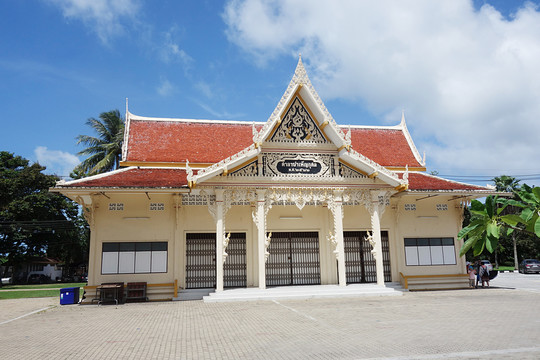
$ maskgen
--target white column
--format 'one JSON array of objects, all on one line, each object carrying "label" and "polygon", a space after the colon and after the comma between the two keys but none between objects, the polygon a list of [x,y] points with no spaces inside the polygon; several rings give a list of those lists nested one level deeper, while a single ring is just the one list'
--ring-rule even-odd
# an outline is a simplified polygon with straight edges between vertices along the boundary
[{"label": "white column", "polygon": [[379,200],[379,192],[372,192],[371,220],[372,230],[372,236],[375,244],[374,247],[376,265],[377,281],[377,285],[384,285],[384,269],[383,265],[382,244],[381,233],[380,220],[381,212]]},{"label": "white column", "polygon": [[257,228],[258,250],[258,261],[259,289],[266,289],[265,254],[266,250],[265,243],[266,238],[265,217],[265,194],[266,190],[257,190],[257,197],[256,222]]},{"label": "white column", "polygon": [[342,196],[342,191],[334,191],[334,201],[335,205],[334,212],[334,224],[335,238],[337,243],[336,245],[338,268],[339,286],[346,286],[346,277],[345,254],[344,248],[343,225],[343,219]]},{"label": "white column", "polygon": [[224,271],[223,262],[224,240],[224,205],[223,201],[224,195],[224,190],[220,189],[215,190],[216,198],[216,257],[215,261],[216,265],[216,292],[223,291],[224,285]]}]

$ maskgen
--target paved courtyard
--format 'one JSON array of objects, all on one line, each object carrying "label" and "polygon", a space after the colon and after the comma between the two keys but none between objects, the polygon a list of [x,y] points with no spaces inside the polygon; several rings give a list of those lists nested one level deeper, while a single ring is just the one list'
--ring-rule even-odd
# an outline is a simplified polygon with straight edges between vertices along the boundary
[{"label": "paved courtyard", "polygon": [[58,305],[58,298],[0,301],[0,358],[9,359],[300,359],[540,359],[540,292],[505,288],[486,289],[407,293],[398,297],[377,297],[219,303],[205,303],[201,301],[146,303],[101,306],[93,305]]}]

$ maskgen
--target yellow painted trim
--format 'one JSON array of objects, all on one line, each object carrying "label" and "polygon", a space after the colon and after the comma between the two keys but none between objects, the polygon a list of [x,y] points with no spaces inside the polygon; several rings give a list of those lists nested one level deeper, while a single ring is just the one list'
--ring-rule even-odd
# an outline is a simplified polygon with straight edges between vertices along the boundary
[{"label": "yellow painted trim", "polygon": [[328,122],[330,121],[326,120],[319,126],[321,127],[319,127],[321,131],[330,123]]},{"label": "yellow painted trim", "polygon": [[[401,167],[385,166],[385,168],[391,171],[405,171],[408,169],[405,167]],[[408,171],[426,171],[426,168],[424,167],[410,167],[409,166]]]},{"label": "yellow painted trim", "polygon": [[467,277],[470,275],[466,274],[439,274],[437,275],[411,275],[407,276],[403,275],[405,279],[406,278],[408,279],[415,278],[436,278],[455,277]]},{"label": "yellow painted trim", "polygon": [[223,169],[223,175],[226,176],[227,176],[227,175],[229,171],[226,167]]},{"label": "yellow painted trim", "polygon": [[364,175],[364,176],[368,176],[369,175],[365,172],[359,169],[352,165],[341,159],[339,159],[339,163],[340,162],[345,165],[354,170]]},{"label": "yellow painted trim", "polygon": [[[186,162],[145,162],[127,161],[125,162],[120,162],[120,166],[125,167],[131,166],[148,167],[171,167],[186,168]],[[205,168],[210,167],[214,163],[189,163],[190,167],[195,168]]]},{"label": "yellow painted trim", "polygon": [[147,284],[147,287],[174,287],[174,283],[158,283],[156,284]]},{"label": "yellow painted trim", "polygon": [[404,191],[408,189],[408,184],[401,184],[397,186],[394,189],[400,192]]},{"label": "yellow painted trim", "polygon": [[379,171],[375,171],[367,176],[370,178],[374,178],[377,177],[379,173],[377,172]]},{"label": "yellow painted trim", "polygon": [[178,281],[179,280],[175,279],[174,284],[174,297],[177,298],[178,296]]}]

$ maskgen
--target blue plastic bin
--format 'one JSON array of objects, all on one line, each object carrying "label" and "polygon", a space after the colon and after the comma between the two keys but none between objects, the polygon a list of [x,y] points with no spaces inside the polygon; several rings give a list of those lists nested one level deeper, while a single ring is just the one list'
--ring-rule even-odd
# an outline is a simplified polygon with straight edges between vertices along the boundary
[{"label": "blue plastic bin", "polygon": [[72,287],[70,288],[64,288],[60,289],[60,305],[75,304],[79,303],[79,292],[80,288],[78,287]]}]

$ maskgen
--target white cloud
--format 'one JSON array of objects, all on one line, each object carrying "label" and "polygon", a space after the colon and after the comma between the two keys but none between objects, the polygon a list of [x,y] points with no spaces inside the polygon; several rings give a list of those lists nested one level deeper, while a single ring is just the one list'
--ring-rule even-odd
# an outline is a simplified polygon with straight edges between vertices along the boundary
[{"label": "white cloud", "polygon": [[[228,38],[263,63],[281,56],[302,54],[312,80],[324,100],[342,98],[361,102],[385,123],[397,124],[401,110],[405,110],[408,126],[420,151],[426,150],[429,167],[446,173],[458,170],[497,175],[498,170],[538,172],[540,148],[540,100],[540,12],[533,4],[527,3],[508,21],[491,5],[485,5],[477,12],[469,0],[368,1],[258,0],[234,1],[227,3],[223,16],[227,26]],[[342,123],[363,123],[363,119],[336,119]]]},{"label": "white cloud", "polygon": [[208,83],[203,81],[200,81],[195,84],[194,85],[196,89],[197,89],[208,98],[212,98],[213,97],[213,93],[211,87]]},{"label": "white cloud", "polygon": [[157,92],[162,96],[167,96],[171,95],[174,91],[175,89],[171,82],[167,79],[165,78],[161,78],[160,84],[157,88]]},{"label": "white cloud", "polygon": [[83,21],[89,28],[96,33],[103,43],[108,43],[110,39],[124,32],[125,26],[123,23],[124,19],[134,19],[140,7],[139,0],[45,0],[48,2],[60,8],[64,16],[69,19],[75,19]]},{"label": "white cloud", "polygon": [[179,62],[186,67],[190,65],[193,61],[193,58],[189,55],[180,47],[175,38],[178,37],[177,33],[178,31],[176,26],[172,26],[168,31],[163,34],[163,40],[161,50],[161,59],[166,63]]},{"label": "white cloud", "polygon": [[58,150],[50,150],[44,146],[39,146],[34,149],[34,153],[39,164],[47,168],[45,172],[51,174],[55,174],[59,176],[69,176],[74,167],[78,165],[80,161],[78,157],[70,153]]}]

